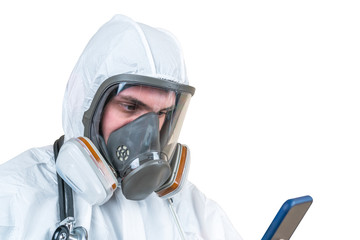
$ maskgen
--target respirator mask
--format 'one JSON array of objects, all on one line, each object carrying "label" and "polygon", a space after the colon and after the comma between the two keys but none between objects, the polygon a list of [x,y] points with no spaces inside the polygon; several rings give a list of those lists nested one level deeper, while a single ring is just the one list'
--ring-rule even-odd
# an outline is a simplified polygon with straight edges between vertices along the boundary
[{"label": "respirator mask", "polygon": [[142,200],[155,191],[160,197],[167,198],[178,192],[186,178],[190,159],[187,147],[177,142],[180,131],[190,99],[196,90],[192,87],[167,80],[130,74],[121,74],[112,77],[103,82],[96,93],[90,107],[84,114],[83,120],[84,128],[84,136],[70,139],[63,144],[59,152],[56,163],[57,172],[73,190],[91,204],[103,204],[110,198],[119,185],[122,192],[127,199],[136,200]]}]

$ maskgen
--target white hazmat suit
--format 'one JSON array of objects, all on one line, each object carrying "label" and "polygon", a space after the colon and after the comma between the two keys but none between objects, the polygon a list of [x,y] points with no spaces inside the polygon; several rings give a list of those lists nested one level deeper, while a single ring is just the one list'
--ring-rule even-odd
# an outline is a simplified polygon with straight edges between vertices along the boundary
[{"label": "white hazmat suit", "polygon": [[[138,23],[124,16],[116,15],[100,29],[89,42],[73,71],[68,83],[63,102],[63,126],[66,140],[83,135],[84,127],[82,121],[84,112],[88,109],[98,88],[103,81],[116,74],[128,73],[168,79],[187,84],[186,72],[180,48],[174,37],[167,32]],[[58,191],[54,155],[52,146],[30,149],[0,166],[0,239],[50,239],[60,220],[58,202]],[[92,206],[74,193],[74,203],[76,226],[82,226],[86,228],[90,239],[94,240],[105,239],[155,239],[180,239],[180,235],[174,218],[166,200],[160,198],[154,193],[144,200],[138,201],[126,200],[121,191],[117,190],[108,202],[100,206]],[[223,211],[216,203],[208,199],[191,183],[187,182],[179,193],[173,197],[173,205],[187,239],[241,239]]]}]

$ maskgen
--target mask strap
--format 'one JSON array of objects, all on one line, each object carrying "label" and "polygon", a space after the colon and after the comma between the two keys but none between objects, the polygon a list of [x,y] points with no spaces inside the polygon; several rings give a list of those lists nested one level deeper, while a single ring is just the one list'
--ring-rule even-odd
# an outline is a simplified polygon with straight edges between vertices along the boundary
[{"label": "mask strap", "polygon": [[[54,240],[88,240],[88,235],[86,229],[82,227],[74,227],[75,221],[74,217],[74,213],[73,196],[71,187],[57,174],[58,186],[59,202],[60,218],[60,222],[59,226],[55,231],[51,239]],[[54,142],[53,146],[55,161],[56,162],[60,149],[64,142],[64,136],[62,136]]]},{"label": "mask strap", "polygon": [[[74,217],[74,212],[73,199],[72,190],[70,186],[65,182],[64,182],[62,178],[57,174],[58,185],[59,203],[60,217],[60,221],[63,221],[65,218],[70,217]],[[63,145],[64,141],[64,136],[61,136],[53,145],[54,154],[55,158],[55,163],[61,147]]]}]

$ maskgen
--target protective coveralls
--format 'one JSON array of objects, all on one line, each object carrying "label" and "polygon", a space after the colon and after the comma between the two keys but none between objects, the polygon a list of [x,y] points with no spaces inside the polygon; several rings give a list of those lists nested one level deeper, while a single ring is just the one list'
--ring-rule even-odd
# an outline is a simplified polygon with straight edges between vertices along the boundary
[{"label": "protective coveralls", "polygon": [[[63,127],[65,135],[65,141],[73,137],[82,136],[84,131],[82,120],[84,112],[88,109],[95,94],[100,84],[109,77],[122,73],[130,73],[168,79],[188,84],[184,63],[179,46],[173,36],[163,30],[155,29],[146,25],[135,22],[124,16],[116,15],[95,34],[86,47],[72,73],[68,83],[63,102]],[[0,166],[0,239],[50,239],[60,220],[59,215],[57,180],[53,150],[51,146],[29,150]],[[116,191],[109,201],[100,206],[96,205],[92,206],[74,194],[74,202],[76,225],[86,227],[90,239],[181,239],[172,214],[166,201],[153,194],[141,201],[126,200],[121,191]],[[187,239],[241,239],[221,208],[214,201],[207,199],[191,182],[187,182],[182,190],[173,197],[173,203]]]}]

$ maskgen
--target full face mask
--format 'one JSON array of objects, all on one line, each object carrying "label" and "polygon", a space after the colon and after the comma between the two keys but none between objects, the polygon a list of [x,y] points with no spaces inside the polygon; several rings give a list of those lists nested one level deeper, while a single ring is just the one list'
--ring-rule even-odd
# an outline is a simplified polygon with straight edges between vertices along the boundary
[{"label": "full face mask", "polygon": [[[190,86],[156,78],[129,74],[120,74],[112,77],[103,82],[95,95],[90,107],[85,113],[83,118],[84,128],[84,139],[89,142],[86,150],[82,149],[85,145],[73,140],[67,142],[88,153],[87,160],[77,162],[93,162],[93,170],[98,173],[92,175],[92,183],[95,187],[94,178],[99,179],[98,186],[108,183],[103,187],[106,197],[92,200],[92,204],[103,204],[115,190],[114,186],[121,185],[121,189],[125,197],[132,200],[142,200],[155,191],[161,197],[167,197],[179,191],[188,171],[189,153],[186,146],[177,143],[177,141],[190,99],[196,90]],[[71,176],[69,169],[65,165],[70,163],[62,164],[61,148],[57,162],[59,175],[68,183],[73,183],[75,191],[79,189],[74,182],[74,178],[82,178],[84,183],[89,176],[84,176],[88,173],[83,173],[79,176]],[[98,168],[94,157],[88,157],[96,151],[104,164],[108,166],[106,173]],[[108,112],[116,118],[108,121]],[[96,194],[90,192],[86,193],[82,192],[85,197]],[[108,110],[109,106],[114,110],[115,116]],[[91,187],[86,191],[92,191]]]}]

